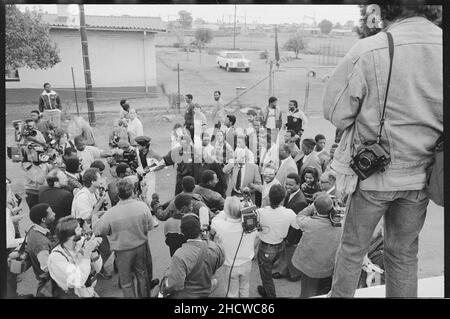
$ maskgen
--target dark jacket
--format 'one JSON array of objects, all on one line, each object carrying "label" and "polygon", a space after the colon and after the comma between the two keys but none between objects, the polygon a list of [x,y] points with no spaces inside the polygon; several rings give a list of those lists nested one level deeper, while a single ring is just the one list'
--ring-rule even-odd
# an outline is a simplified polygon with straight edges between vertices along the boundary
[{"label": "dark jacket", "polygon": [[39,110],[41,113],[45,110],[50,109],[57,109],[61,110],[61,105],[59,96],[55,91],[51,91],[48,95],[43,93],[46,91],[43,91],[39,98]]},{"label": "dark jacket", "polygon": [[45,203],[49,204],[55,214],[55,223],[61,218],[67,216],[71,214],[71,209],[73,198],[73,194],[65,188],[61,188],[51,187],[45,185],[40,187],[39,192],[39,203]]},{"label": "dark jacket", "polygon": [[222,196],[218,193],[208,188],[204,185],[197,185],[194,190],[193,193],[198,194],[202,197],[203,201],[208,207],[208,208],[214,212],[216,211],[223,210],[224,206],[224,201],[225,201]]},{"label": "dark jacket", "polygon": [[[291,209],[297,214],[301,211],[308,206],[307,201],[301,189],[300,189],[296,195],[289,201],[289,193],[286,197],[284,203],[284,207]],[[302,236],[302,229],[296,229],[290,226],[286,239],[287,244],[291,244],[292,245],[297,244],[300,240]]]}]

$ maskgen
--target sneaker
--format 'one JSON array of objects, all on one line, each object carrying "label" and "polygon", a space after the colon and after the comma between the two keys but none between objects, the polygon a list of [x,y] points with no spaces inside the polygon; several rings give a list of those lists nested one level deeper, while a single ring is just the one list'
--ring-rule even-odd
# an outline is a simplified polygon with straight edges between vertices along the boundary
[{"label": "sneaker", "polygon": [[258,285],[257,288],[257,290],[261,297],[266,298],[267,296],[267,294],[263,286],[262,285]]}]

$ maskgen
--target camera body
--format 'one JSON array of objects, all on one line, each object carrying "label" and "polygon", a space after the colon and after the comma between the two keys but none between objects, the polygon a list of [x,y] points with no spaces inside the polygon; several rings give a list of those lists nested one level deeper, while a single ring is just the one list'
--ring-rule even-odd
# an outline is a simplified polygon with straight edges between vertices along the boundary
[{"label": "camera body", "polygon": [[255,205],[247,207],[245,207],[241,208],[241,219],[243,230],[246,233],[251,233],[257,230],[260,230],[259,218],[258,217],[257,209]]},{"label": "camera body", "polygon": [[129,165],[131,169],[131,170],[136,171],[136,170],[139,166],[138,160],[137,156],[138,156],[137,152],[133,149],[129,148],[124,150],[122,154],[114,154],[113,159],[118,163],[125,163]]},{"label": "camera body", "polygon": [[343,217],[344,219],[345,208],[343,207],[338,207],[334,206],[331,210],[329,216],[331,223],[333,227],[342,227]]},{"label": "camera body", "polygon": [[390,155],[375,141],[367,141],[362,145],[358,148],[357,153],[352,159],[350,166],[360,179],[360,180],[364,180],[372,175],[377,172],[383,172],[385,168],[390,162]]}]

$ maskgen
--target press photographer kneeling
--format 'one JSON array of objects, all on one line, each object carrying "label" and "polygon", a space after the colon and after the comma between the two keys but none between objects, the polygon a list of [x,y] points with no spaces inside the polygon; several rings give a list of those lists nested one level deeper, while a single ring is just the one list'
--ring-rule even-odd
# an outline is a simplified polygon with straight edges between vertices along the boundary
[{"label": "press photographer kneeling", "polygon": [[97,250],[102,240],[92,234],[82,233],[82,229],[76,219],[71,216],[67,216],[60,219],[56,227],[56,236],[60,244],[53,249],[48,259],[48,269],[51,277],[56,284],[53,291],[53,297],[60,298],[95,297],[99,296],[94,290],[96,283],[96,277],[102,267],[103,262]]}]

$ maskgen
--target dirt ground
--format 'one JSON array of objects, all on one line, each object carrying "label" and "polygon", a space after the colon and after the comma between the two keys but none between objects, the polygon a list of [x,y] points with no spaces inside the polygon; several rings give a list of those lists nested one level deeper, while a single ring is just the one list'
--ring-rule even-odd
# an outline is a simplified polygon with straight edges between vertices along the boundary
[{"label": "dirt ground", "polygon": [[[207,105],[212,104],[213,90],[220,90],[225,104],[236,96],[236,88],[244,87],[251,90],[239,99],[241,106],[263,106],[267,105],[269,83],[267,78],[269,67],[265,60],[260,60],[258,51],[244,51],[244,55],[252,61],[250,72],[227,72],[217,67],[215,63],[216,56],[203,52],[201,56],[197,53],[187,54],[175,48],[157,48],[157,68],[158,82],[163,83],[169,93],[177,92],[177,74],[176,69],[178,62],[182,70],[180,74],[181,94],[191,93],[194,97],[194,101],[203,105],[209,117]],[[274,76],[274,95],[278,97],[278,104],[285,113],[289,99],[296,99],[311,119],[303,137],[313,137],[319,133],[325,134],[328,149],[334,137],[334,127],[322,117],[321,103],[324,80],[332,71],[334,67],[318,65],[317,57],[313,55],[299,55],[300,59],[282,63]],[[144,125],[144,133],[152,138],[152,147],[158,154],[163,155],[169,151],[171,129],[176,122],[183,122],[182,116],[184,108],[182,103],[181,112],[171,122],[164,120],[163,115],[169,111],[168,99],[164,95],[157,98],[144,98],[140,95],[123,94],[137,110]],[[423,278],[442,275],[444,270],[444,255],[443,250],[444,242],[443,209],[431,203],[428,208],[428,216],[420,237],[419,256],[419,277]],[[119,101],[96,101],[97,125],[94,129],[97,142],[101,148],[107,149],[107,138],[113,121],[119,110]],[[160,279],[169,262],[169,252],[164,242],[163,233],[163,221],[159,226],[151,232],[151,248],[154,266],[154,277]],[[36,109],[37,104],[11,105],[6,100],[6,145],[13,143],[13,130],[10,124],[13,120],[28,118],[31,110]],[[167,168],[157,173],[157,190],[163,202],[172,198],[175,186],[175,172],[173,168]],[[23,193],[23,173],[19,164],[6,160],[6,174],[12,181],[13,191]],[[100,296],[109,297],[122,297],[122,293],[117,287],[117,275],[109,281],[99,280],[97,287]],[[283,279],[275,281],[278,297],[297,297],[300,292],[299,283],[292,283]],[[19,293],[34,293],[36,289],[36,281],[31,270],[22,276],[22,280],[19,284]],[[257,264],[253,263],[251,279],[250,296],[257,297],[256,287],[260,282]],[[310,79],[308,103],[304,105],[308,80],[305,76],[310,69],[316,71],[316,77]],[[22,231],[29,222],[27,204],[22,204],[25,216],[21,223]],[[75,111],[75,103],[71,101],[62,101],[72,115]],[[237,110],[238,126],[245,126],[245,117]],[[87,105],[80,100],[81,114],[86,118]],[[215,294],[220,297],[223,287],[219,287]]]}]

